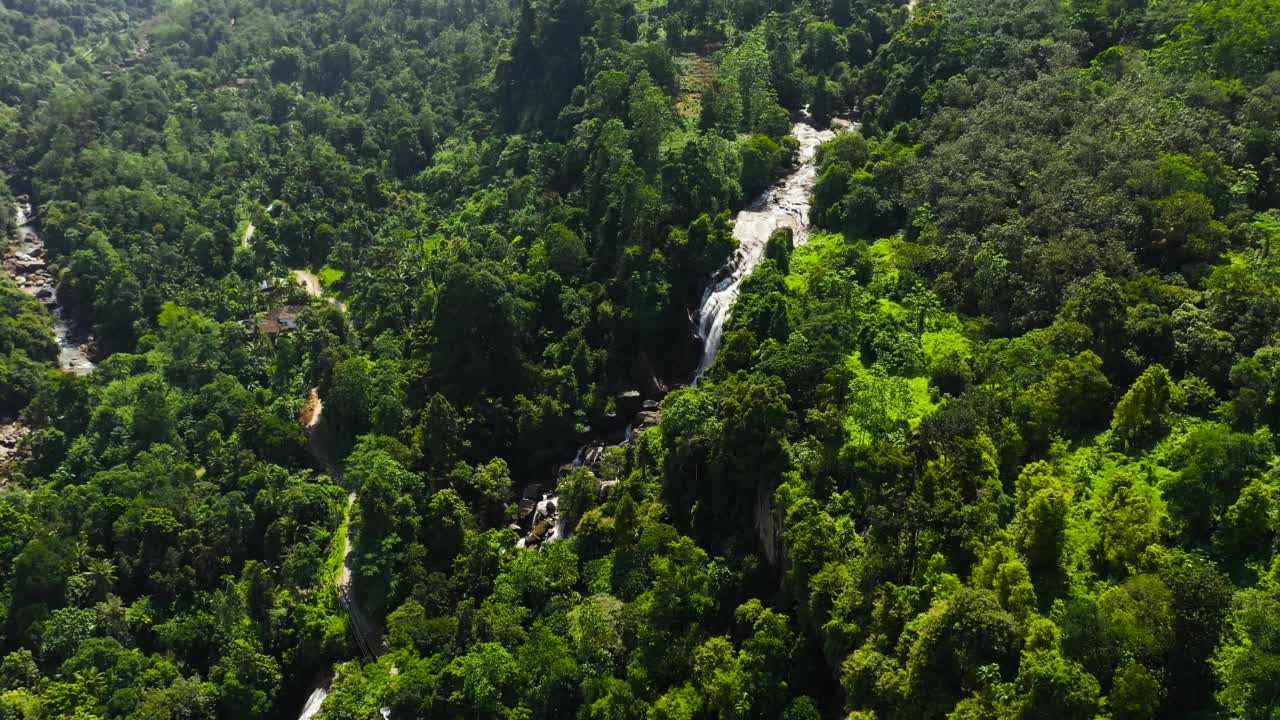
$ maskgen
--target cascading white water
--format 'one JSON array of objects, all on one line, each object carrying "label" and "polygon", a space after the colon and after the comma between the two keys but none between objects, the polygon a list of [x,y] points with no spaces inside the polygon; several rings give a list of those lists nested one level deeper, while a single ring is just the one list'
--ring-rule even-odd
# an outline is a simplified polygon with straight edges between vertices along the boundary
[{"label": "cascading white water", "polygon": [[[713,363],[720,346],[724,326],[742,283],[763,257],[769,236],[781,226],[792,229],[794,243],[801,244],[808,237],[810,194],[816,181],[815,157],[818,146],[834,138],[833,130],[821,131],[802,121],[793,126],[792,133],[798,140],[798,167],[790,174],[778,181],[735,217],[734,235],[739,244],[737,250],[704,293],[697,318],[697,334],[705,345],[694,379],[695,384]],[[558,504],[558,493],[547,493],[535,509],[532,526],[545,518],[552,518],[556,526],[539,542],[546,543],[565,536],[565,529],[557,512],[546,512],[548,500]],[[594,446],[584,446],[578,449],[572,465],[580,467],[586,460],[584,453]],[[629,423],[621,442],[609,447],[622,447],[631,440],[633,428]],[[518,540],[517,547],[526,547],[527,536]]]},{"label": "cascading white water", "polygon": [[298,719],[299,720],[310,720],[316,716],[320,711],[324,701],[328,696],[329,686],[327,683],[312,691]]},{"label": "cascading white water", "polygon": [[703,351],[694,378],[695,384],[713,364],[721,344],[724,326],[742,283],[763,257],[769,236],[778,228],[788,227],[792,230],[794,242],[801,245],[807,237],[809,224],[810,194],[816,181],[815,153],[818,146],[834,137],[831,130],[821,131],[802,121],[793,126],[792,133],[799,142],[799,167],[767,190],[735,217],[734,236],[738,241],[738,249],[704,293],[697,317],[697,335],[703,342]]},{"label": "cascading white water", "polygon": [[0,263],[22,289],[38,299],[53,316],[52,332],[59,348],[59,361],[62,369],[79,374],[91,372],[95,367],[84,347],[92,338],[75,332],[65,317],[63,310],[59,304],[54,280],[48,269],[44,243],[35,227],[32,208],[24,197],[15,204],[16,237],[0,255]]}]

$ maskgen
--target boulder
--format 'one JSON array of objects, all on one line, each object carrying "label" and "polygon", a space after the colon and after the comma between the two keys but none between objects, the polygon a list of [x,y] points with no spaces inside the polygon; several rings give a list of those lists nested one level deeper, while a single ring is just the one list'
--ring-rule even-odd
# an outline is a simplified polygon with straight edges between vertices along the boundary
[{"label": "boulder", "polygon": [[43,269],[46,265],[45,261],[25,253],[18,253],[13,256],[11,262],[18,272],[30,272],[36,270]]},{"label": "boulder", "polygon": [[598,492],[599,501],[604,502],[608,500],[620,482],[616,480],[611,480],[609,481],[603,481],[599,483]]},{"label": "boulder", "polygon": [[642,397],[639,390],[631,389],[619,394],[615,398],[615,405],[618,415],[629,418],[641,409],[642,403]]},{"label": "boulder", "polygon": [[526,546],[530,546],[540,544],[553,530],[556,524],[550,519],[546,519],[539,522],[530,532],[526,539]]}]

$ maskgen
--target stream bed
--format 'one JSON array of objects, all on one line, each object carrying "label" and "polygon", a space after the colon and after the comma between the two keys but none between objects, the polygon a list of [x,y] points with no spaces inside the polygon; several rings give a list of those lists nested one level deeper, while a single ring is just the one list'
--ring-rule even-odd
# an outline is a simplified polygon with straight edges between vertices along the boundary
[{"label": "stream bed", "polygon": [[16,205],[16,234],[8,243],[2,262],[3,268],[21,289],[40,301],[53,317],[52,332],[59,348],[59,364],[64,370],[86,375],[96,367],[90,356],[93,339],[91,335],[79,331],[70,324],[57,300],[56,282],[49,269],[45,245],[35,226],[35,218],[28,200],[20,196]]},{"label": "stream bed", "polygon": [[817,178],[815,157],[818,146],[836,137],[832,130],[821,131],[803,121],[793,125],[792,134],[799,142],[797,168],[764,192],[749,206],[734,217],[734,235],[739,244],[734,255],[704,292],[696,318],[696,334],[703,344],[703,351],[694,376],[695,384],[714,362],[721,344],[724,327],[743,281],[762,260],[769,237],[776,230],[784,227],[792,229],[794,243],[800,245],[808,238],[810,196]]}]

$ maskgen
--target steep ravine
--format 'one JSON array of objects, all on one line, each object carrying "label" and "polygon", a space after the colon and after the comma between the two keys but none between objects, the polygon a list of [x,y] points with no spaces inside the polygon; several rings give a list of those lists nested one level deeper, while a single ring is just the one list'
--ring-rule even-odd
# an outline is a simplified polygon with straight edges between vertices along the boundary
[{"label": "steep ravine", "polygon": [[[797,167],[774,184],[734,217],[734,235],[738,242],[738,248],[705,291],[695,318],[695,333],[704,346],[693,379],[695,385],[713,364],[720,347],[724,327],[742,283],[763,258],[768,237],[780,227],[791,228],[795,244],[801,244],[808,238],[810,196],[817,177],[815,159],[817,147],[835,137],[833,130],[819,130],[806,122],[798,122],[791,129],[799,143]],[[558,517],[558,493],[526,493],[521,502],[526,511],[517,526],[523,534],[518,546],[532,546],[562,538],[566,531]],[[769,560],[774,561],[777,534],[769,498],[756,499],[754,523]],[[657,421],[657,406],[650,401],[627,424],[619,446],[628,443],[634,430]],[[572,466],[594,465],[607,446],[602,440],[580,447],[573,459]]]},{"label": "steep ravine", "polygon": [[[748,207],[735,216],[734,235],[739,244],[734,256],[704,293],[697,317],[697,334],[703,343],[703,352],[693,380],[696,384],[714,363],[721,345],[724,328],[742,284],[763,258],[768,239],[779,228],[790,228],[795,245],[803,244],[809,238],[811,194],[817,179],[816,152],[819,146],[835,137],[834,130],[819,130],[804,122],[793,125],[792,132],[799,142],[798,167],[767,190]],[[771,495],[762,492],[753,500],[752,524],[766,560],[771,565],[776,564],[779,548],[779,523],[773,510]]]},{"label": "steep ravine", "polygon": [[[696,319],[696,333],[703,342],[703,351],[693,381],[697,382],[716,359],[724,326],[742,283],[763,258],[768,237],[779,227],[790,227],[797,245],[808,238],[810,197],[816,178],[815,154],[818,146],[834,137],[832,130],[819,130],[804,121],[793,125],[792,132],[799,142],[798,166],[736,215],[734,234],[740,246],[704,293]],[[558,511],[559,495],[530,485],[521,501],[520,547],[535,547],[564,537],[566,532]],[[627,445],[635,431],[657,423],[659,405],[653,400],[642,401],[635,392],[618,397],[619,414],[627,419],[619,435],[594,440],[579,448],[567,467],[597,466],[606,448]],[[754,525],[771,563],[775,559],[777,532],[768,497],[761,496],[754,505]],[[333,470],[316,431],[323,405],[313,391],[303,418],[308,430],[309,449],[317,463]],[[309,696],[298,720],[310,720],[320,712],[333,678],[330,674],[318,682]],[[340,597],[349,598],[349,569],[350,537],[346,538],[344,569],[338,584]],[[354,602],[347,606],[359,636],[358,609]],[[302,276],[301,281],[312,289],[309,279]]]}]

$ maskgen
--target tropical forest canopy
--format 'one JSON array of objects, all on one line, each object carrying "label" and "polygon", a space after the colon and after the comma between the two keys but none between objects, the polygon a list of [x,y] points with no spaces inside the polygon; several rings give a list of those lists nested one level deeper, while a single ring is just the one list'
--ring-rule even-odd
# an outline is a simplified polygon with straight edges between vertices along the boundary
[{"label": "tropical forest canopy", "polygon": [[[0,471],[0,720],[292,718],[336,665],[321,719],[492,718],[563,720],[1277,718],[1280,688],[1280,230],[1280,0],[633,0],[13,0],[0,10],[0,233],[16,238],[15,198],[30,197],[65,320],[93,336],[94,372],[61,372],[49,313],[6,274],[0,278],[0,423],[23,437]],[[716,361],[697,385],[690,313],[736,247],[732,215],[800,162],[793,122],[837,131],[816,153],[808,242],[778,232],[737,295]],[[635,436],[588,467],[565,467],[583,442],[637,411],[631,390],[662,405]],[[531,483],[552,487],[564,536],[534,547],[518,521]],[[315,278],[311,293],[291,282],[294,270]]]}]

